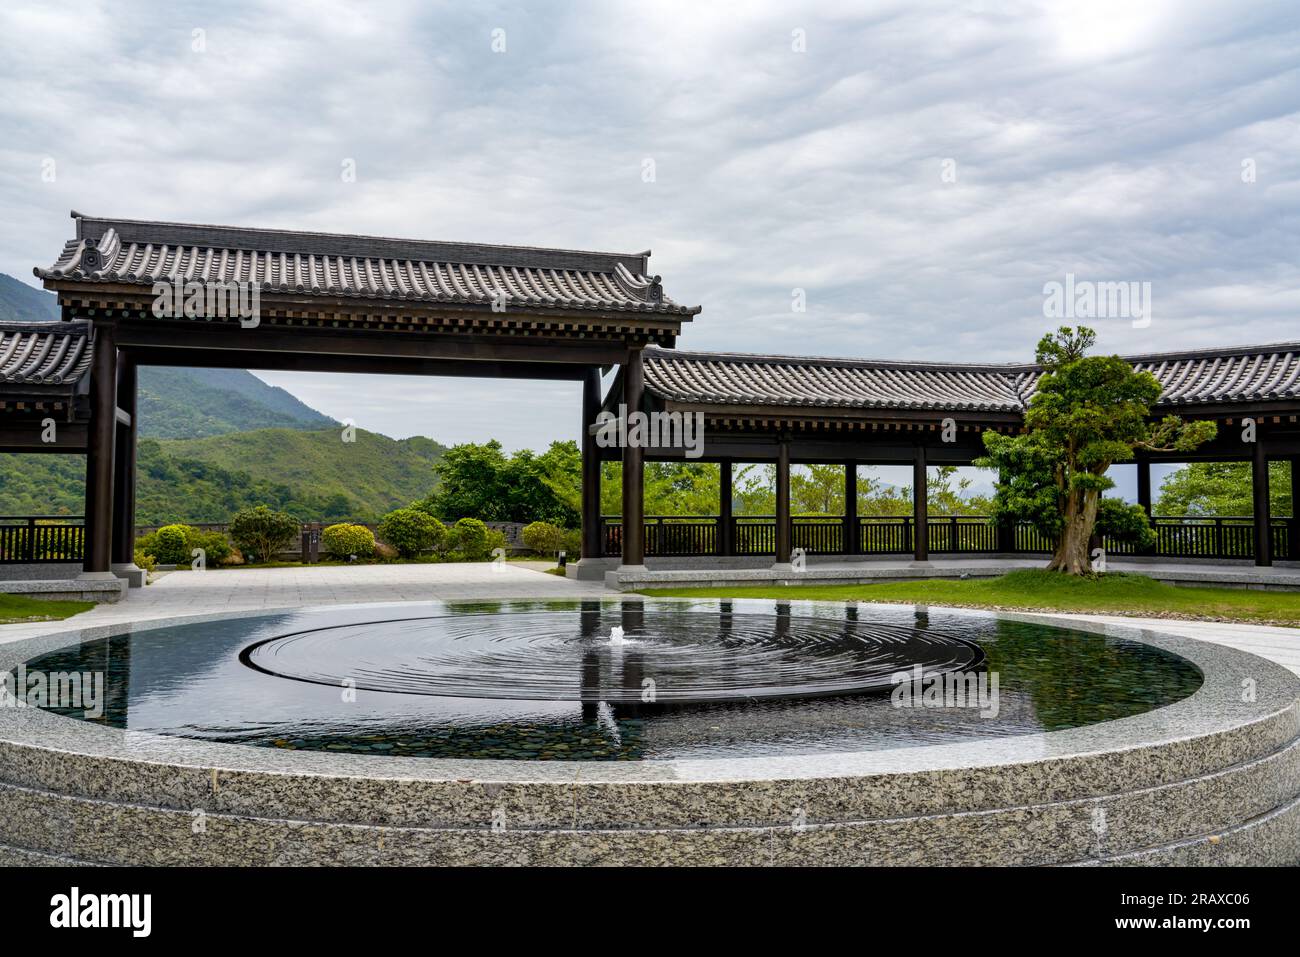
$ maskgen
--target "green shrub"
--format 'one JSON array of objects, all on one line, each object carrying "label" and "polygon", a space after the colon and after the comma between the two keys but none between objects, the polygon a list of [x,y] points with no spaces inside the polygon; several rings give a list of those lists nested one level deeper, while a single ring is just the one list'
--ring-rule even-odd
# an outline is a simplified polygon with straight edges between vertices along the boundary
[{"label": "green shrub", "polygon": [[1140,549],[1149,547],[1155,543],[1155,535],[1144,510],[1140,505],[1130,505],[1119,499],[1113,498],[1101,498],[1099,505],[1095,529],[1096,534],[1109,537],[1115,541],[1134,545]]},{"label": "green shrub", "polygon": [[495,552],[499,547],[507,556],[509,553],[508,542],[504,532],[496,529],[488,529],[486,547],[485,545],[486,553],[485,557],[495,558]]},{"label": "green shrub", "polygon": [[342,523],[329,526],[322,531],[321,546],[323,551],[332,558],[347,559],[354,556],[358,559],[364,560],[372,557],[375,551],[375,536],[367,527],[353,524]]},{"label": "green shrub", "polygon": [[275,511],[264,505],[243,509],[236,514],[229,527],[231,539],[250,561],[256,555],[256,560],[264,562],[272,560],[276,554],[286,548],[296,535],[300,534],[301,526],[298,520],[287,514]]},{"label": "green shrub", "polygon": [[460,518],[451,529],[451,547],[462,559],[470,561],[481,561],[488,557],[492,547],[489,543],[489,530],[481,520],[473,518]]},{"label": "green shrub", "polygon": [[384,516],[378,525],[379,538],[385,543],[395,548],[402,557],[412,558],[428,551],[438,549],[445,540],[446,530],[442,523],[422,510],[412,507],[398,508]]},{"label": "green shrub", "polygon": [[555,554],[566,548],[566,531],[548,522],[535,522],[526,526],[521,533],[523,544],[532,551],[542,554]]},{"label": "green shrub", "polygon": [[187,545],[188,533],[192,531],[191,527],[181,524],[170,524],[162,527],[141,540],[141,550],[152,556],[158,564],[171,565],[189,564],[190,557]]},{"label": "green shrub", "polygon": [[133,556],[135,565],[146,572],[146,583],[148,574],[154,571],[156,567],[156,559],[151,555],[137,549]]},{"label": "green shrub", "polygon": [[231,555],[232,547],[224,534],[216,531],[205,531],[190,527],[187,537],[187,563],[192,563],[194,549],[199,548],[203,549],[206,565],[210,567],[225,563]]}]

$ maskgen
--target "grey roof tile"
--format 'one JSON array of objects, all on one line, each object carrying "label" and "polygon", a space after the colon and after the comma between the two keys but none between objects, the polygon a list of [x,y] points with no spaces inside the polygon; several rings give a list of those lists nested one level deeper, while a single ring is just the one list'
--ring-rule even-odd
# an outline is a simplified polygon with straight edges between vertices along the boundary
[{"label": "grey roof tile", "polygon": [[[860,360],[688,352],[652,347],[645,350],[645,383],[648,390],[665,400],[691,404],[775,408],[798,408],[963,411],[1017,413],[1024,411],[1042,373],[1032,364],[978,364]],[[1159,406],[1287,400],[1300,401],[1300,342],[1271,345],[1146,355],[1130,357],[1135,369],[1151,372],[1163,386]]]},{"label": "grey roof tile", "polygon": [[429,242],[373,237],[93,218],[74,213],[78,231],[50,268],[33,270],[41,279],[149,285],[159,281],[256,282],[262,292],[489,306],[501,291],[510,301],[533,307],[685,315],[699,313],[700,307],[681,306],[665,295],[659,277],[649,274],[649,253],[623,254],[525,247]]},{"label": "grey roof tile", "polygon": [[33,323],[0,323],[0,384],[6,392],[14,393],[26,391],[71,393],[89,370],[93,353],[90,336],[90,323],[85,321],[65,322],[54,321]]}]

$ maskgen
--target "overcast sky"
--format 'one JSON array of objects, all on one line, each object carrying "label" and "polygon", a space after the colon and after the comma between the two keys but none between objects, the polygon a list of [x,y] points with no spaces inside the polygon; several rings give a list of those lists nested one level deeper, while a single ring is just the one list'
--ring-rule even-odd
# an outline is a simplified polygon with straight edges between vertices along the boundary
[{"label": "overcast sky", "polygon": [[[678,343],[685,348],[944,360],[1026,360],[1045,328],[1043,285],[1072,274],[1087,281],[1151,282],[1153,322],[1143,329],[1124,319],[1097,321],[1103,348],[1125,352],[1300,339],[1300,125],[1300,9],[1292,2],[879,3],[736,4],[731,11],[696,2],[295,4],[291,3],[6,3],[0,9],[0,270],[32,283],[31,266],[50,263],[73,230],[67,213],[626,251],[648,249],[670,297],[705,307]],[[577,388],[569,384],[264,374],[325,413],[395,437],[424,433],[446,443],[499,437],[510,448],[577,436]],[[796,289],[805,291],[807,311],[791,309]],[[347,160],[355,161],[355,183],[340,176]]]}]

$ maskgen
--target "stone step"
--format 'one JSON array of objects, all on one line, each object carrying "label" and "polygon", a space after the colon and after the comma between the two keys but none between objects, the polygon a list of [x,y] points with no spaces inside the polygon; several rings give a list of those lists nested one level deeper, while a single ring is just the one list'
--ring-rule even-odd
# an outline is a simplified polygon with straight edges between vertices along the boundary
[{"label": "stone step", "polygon": [[[14,785],[0,785],[0,843],[38,855],[68,855],[95,863],[138,865],[268,865],[652,864],[1061,864],[1097,860],[1129,862],[1125,855],[1213,856],[1222,853],[1207,838],[1253,826],[1252,834],[1283,830],[1300,792],[1300,742],[1298,738],[1265,757],[1171,784],[1089,798],[989,810],[805,824],[795,815],[781,826],[746,826],[599,828],[528,828],[511,821],[508,812],[483,817],[476,827],[387,826],[368,821],[330,822],[180,809],[91,799]],[[1295,840],[1278,840],[1276,852],[1258,837],[1237,836],[1231,846],[1254,862],[1280,862]]]}]

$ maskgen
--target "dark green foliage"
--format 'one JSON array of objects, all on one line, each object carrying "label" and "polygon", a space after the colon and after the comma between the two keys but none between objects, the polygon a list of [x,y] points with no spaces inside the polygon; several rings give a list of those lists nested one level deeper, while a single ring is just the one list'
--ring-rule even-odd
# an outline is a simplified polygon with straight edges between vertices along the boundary
[{"label": "dark green foliage", "polygon": [[395,509],[383,517],[378,526],[378,539],[395,548],[402,557],[411,558],[440,548],[446,537],[446,529],[437,519],[420,509],[413,507]]},{"label": "dark green foliage", "polygon": [[229,528],[230,538],[249,560],[271,561],[279,551],[285,549],[301,531],[301,524],[299,520],[285,513],[276,511],[264,505],[241,509],[231,522]]},{"label": "dark green foliage", "polygon": [[190,525],[172,524],[160,528],[150,536],[145,536],[140,543],[141,549],[154,557],[159,564],[187,564],[191,558],[187,544],[187,532],[191,530]]},{"label": "dark green foliage", "polygon": [[[1117,356],[1086,356],[1096,334],[1086,327],[1064,328],[1041,338],[1035,357],[1044,370],[1025,416],[1026,432],[1015,436],[986,431],[984,438],[987,454],[975,464],[997,469],[1001,477],[991,508],[996,521],[1030,520],[1043,535],[1058,542],[1049,569],[1084,575],[1090,570],[1088,544],[1094,532],[1102,494],[1115,484],[1106,474],[1112,463],[1132,460],[1135,449],[1188,452],[1214,436],[1216,424],[1205,421],[1185,422],[1171,415],[1154,424],[1148,420],[1162,387],[1151,373],[1134,371],[1130,362]],[[1123,519],[1132,534],[1132,525],[1146,520],[1130,514]]]},{"label": "dark green foliage", "polygon": [[542,456],[524,449],[506,457],[500,443],[494,440],[484,444],[462,444],[447,450],[434,466],[438,486],[419,506],[446,522],[471,516],[486,521],[546,521],[563,526],[576,525],[580,519],[576,504],[567,492],[580,470],[580,456],[575,442],[556,442]]},{"label": "dark green foliage", "polygon": [[1128,504],[1119,499],[1111,498],[1102,498],[1099,504],[1095,528],[1096,534],[1116,541],[1135,545],[1139,548],[1146,548],[1155,544],[1156,537],[1145,512],[1141,506],[1134,504]]},{"label": "dark green foliage", "polygon": [[449,538],[449,548],[465,560],[476,561],[486,559],[494,546],[490,538],[489,530],[482,520],[466,517],[458,520],[450,531]]},{"label": "dark green foliage", "polygon": [[[1200,462],[1189,464],[1170,474],[1163,481],[1156,510],[1157,515],[1182,516],[1249,516],[1253,514],[1252,464],[1248,462]],[[1285,516],[1292,514],[1291,495],[1293,477],[1288,462],[1269,462],[1270,515]]]},{"label": "dark green foliage", "polygon": [[148,556],[155,564],[189,565],[193,562],[195,549],[202,549],[205,563],[209,566],[215,566],[223,562],[231,554],[231,547],[224,534],[216,531],[205,531],[185,524],[170,524],[136,540],[135,552]]}]

